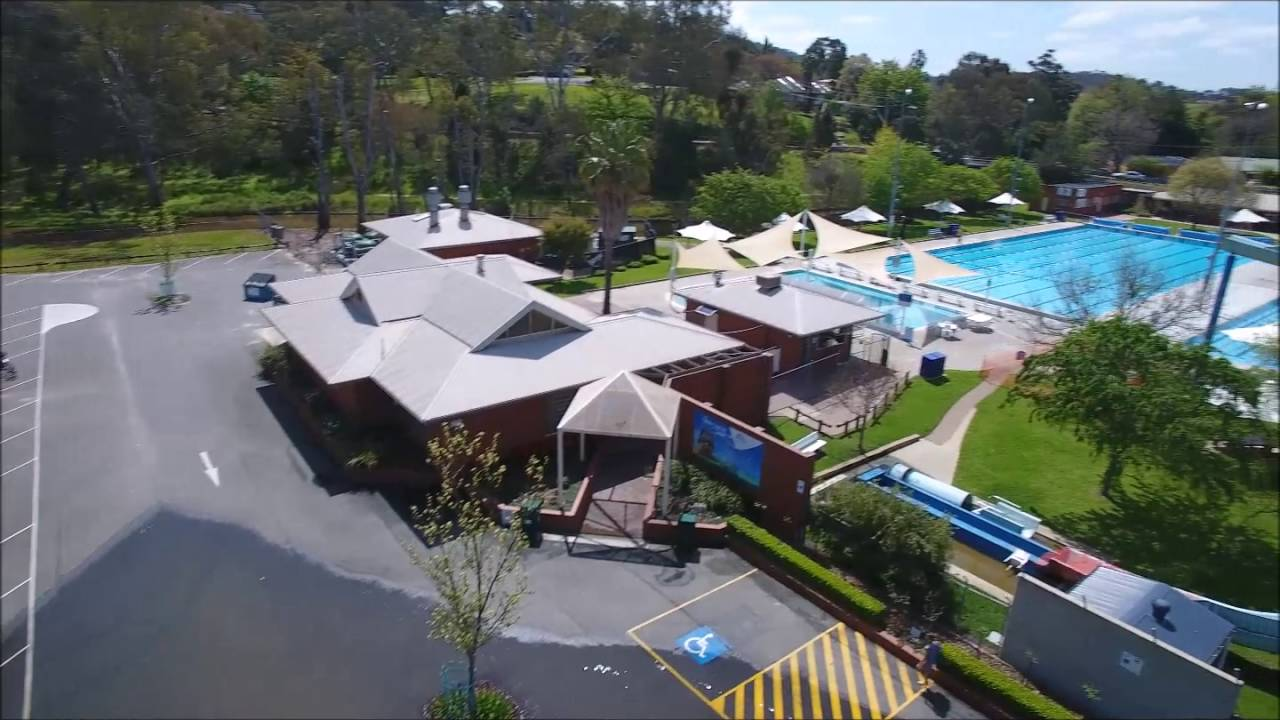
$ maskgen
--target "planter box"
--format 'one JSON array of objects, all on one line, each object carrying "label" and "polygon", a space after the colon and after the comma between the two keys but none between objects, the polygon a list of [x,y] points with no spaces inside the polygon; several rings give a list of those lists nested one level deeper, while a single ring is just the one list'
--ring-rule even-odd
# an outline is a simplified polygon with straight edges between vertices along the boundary
[{"label": "planter box", "polygon": [[[591,498],[594,491],[594,481],[601,452],[596,452],[587,468],[583,481],[579,484],[578,492],[569,510],[543,509],[539,511],[541,531],[564,535],[575,535],[579,534],[590,506]],[[518,510],[517,506],[507,503],[497,505],[503,515],[511,516]]]},{"label": "planter box", "polygon": [[[654,517],[661,490],[665,463],[665,458],[659,456],[651,485],[651,490],[645,508],[642,538],[647,543],[674,545],[677,540],[677,523]],[[717,548],[726,546],[727,523],[695,523],[695,544],[699,547],[710,547]]]}]

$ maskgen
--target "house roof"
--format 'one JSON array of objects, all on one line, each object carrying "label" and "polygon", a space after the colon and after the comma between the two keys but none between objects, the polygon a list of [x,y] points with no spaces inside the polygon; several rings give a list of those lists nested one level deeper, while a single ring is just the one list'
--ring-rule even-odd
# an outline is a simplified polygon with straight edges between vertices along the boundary
[{"label": "house roof", "polygon": [[792,285],[785,284],[773,289],[760,288],[753,277],[726,282],[719,286],[712,284],[676,289],[676,294],[796,335],[805,336],[845,326],[864,323],[883,316],[882,312],[873,309],[810,292]]},{"label": "house roof", "polygon": [[578,390],[558,425],[558,430],[599,435],[665,440],[673,436],[682,398],[680,393],[626,371],[622,371],[584,386]]},{"label": "house roof", "polygon": [[543,233],[539,228],[472,209],[468,214],[469,225],[465,227],[461,224],[461,208],[448,208],[439,211],[439,229],[434,232],[430,231],[430,213],[398,216],[364,223],[364,227],[377,232],[405,246],[425,250],[541,237]]},{"label": "house roof", "polygon": [[[1280,213],[1280,196],[1268,193],[1251,193],[1247,198],[1252,209],[1258,212],[1273,214]],[[1177,202],[1187,202],[1186,198],[1181,195],[1177,195],[1167,191],[1159,191],[1153,197],[1158,200]]]},{"label": "house roof", "polygon": [[1121,184],[1114,182],[1073,182],[1069,183],[1063,183],[1047,184],[1047,187],[1058,188],[1081,189],[1092,189],[1121,186]]},{"label": "house roof", "polygon": [[[1234,629],[1231,623],[1196,603],[1182,592],[1168,585],[1106,565],[1096,569],[1067,593],[1084,601],[1086,607],[1113,618],[1141,632],[1155,635],[1159,640],[1211,665],[1225,648]],[[1157,604],[1167,604],[1168,612],[1160,621],[1152,614]]]}]

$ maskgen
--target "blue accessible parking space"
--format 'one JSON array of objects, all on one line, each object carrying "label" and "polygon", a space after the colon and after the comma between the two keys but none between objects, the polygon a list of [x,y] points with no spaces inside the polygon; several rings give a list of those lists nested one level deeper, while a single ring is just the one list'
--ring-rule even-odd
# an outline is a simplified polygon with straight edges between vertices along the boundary
[{"label": "blue accessible parking space", "polygon": [[725,641],[709,627],[702,625],[677,639],[675,651],[687,655],[700,665],[706,665],[729,652],[729,647]]}]

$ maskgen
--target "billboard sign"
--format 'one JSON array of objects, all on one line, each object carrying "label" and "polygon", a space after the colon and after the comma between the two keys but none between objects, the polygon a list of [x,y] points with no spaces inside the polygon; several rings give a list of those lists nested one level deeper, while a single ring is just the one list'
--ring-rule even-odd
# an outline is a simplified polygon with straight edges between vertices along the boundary
[{"label": "billboard sign", "polygon": [[755,488],[760,487],[764,450],[763,442],[739,430],[720,417],[702,410],[696,410],[693,419],[693,450],[698,457]]}]

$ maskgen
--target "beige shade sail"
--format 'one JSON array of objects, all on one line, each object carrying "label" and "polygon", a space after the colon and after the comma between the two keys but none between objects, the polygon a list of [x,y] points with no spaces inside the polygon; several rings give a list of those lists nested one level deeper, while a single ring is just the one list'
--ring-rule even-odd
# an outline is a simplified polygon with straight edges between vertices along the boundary
[{"label": "beige shade sail", "polygon": [[623,371],[584,386],[578,390],[557,427],[559,431],[611,436],[667,440],[673,435],[682,397],[680,393],[628,372]]},{"label": "beige shade sail", "polygon": [[1266,218],[1261,216],[1249,209],[1244,208],[1239,210],[1229,217],[1227,222],[1236,223],[1263,223],[1267,222]]},{"label": "beige shade sail", "polygon": [[793,230],[795,225],[790,218],[767,230],[740,240],[725,244],[728,248],[748,258],[758,265],[767,265],[786,257],[796,257],[800,255],[793,245]]},{"label": "beige shade sail", "polygon": [[889,257],[901,253],[898,249],[891,247],[883,247],[846,253],[842,253],[830,256],[831,260],[848,265],[867,275],[882,279],[888,279],[888,273],[886,269],[886,262]]},{"label": "beige shade sail", "polygon": [[704,241],[691,248],[685,248],[676,243],[678,258],[676,267],[682,268],[704,270],[720,270],[729,271],[742,269],[742,265],[736,261],[719,241],[713,239]]},{"label": "beige shade sail", "polygon": [[887,238],[843,227],[821,217],[814,213],[808,213],[809,219],[813,224],[818,240],[816,248],[815,257],[826,256],[887,242]]},{"label": "beige shade sail", "polygon": [[975,276],[981,274],[957,265],[943,261],[927,252],[908,245],[908,250],[913,260],[915,269],[912,278],[912,283],[926,283],[941,278]]}]

